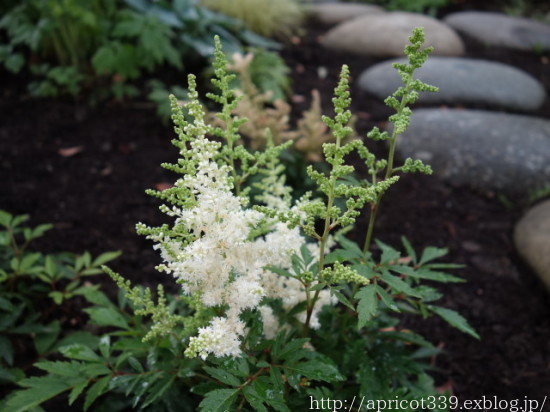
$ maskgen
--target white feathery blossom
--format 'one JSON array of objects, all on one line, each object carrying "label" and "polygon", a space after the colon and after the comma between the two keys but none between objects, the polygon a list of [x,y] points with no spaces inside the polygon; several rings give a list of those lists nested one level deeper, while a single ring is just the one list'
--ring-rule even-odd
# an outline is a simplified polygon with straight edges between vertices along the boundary
[{"label": "white feathery blossom", "polygon": [[[245,333],[245,326],[240,316],[244,310],[258,308],[264,321],[264,332],[266,337],[274,337],[281,328],[270,307],[261,304],[264,298],[281,299],[285,308],[290,308],[306,299],[305,290],[299,280],[282,277],[264,268],[269,266],[290,269],[293,255],[299,252],[305,241],[298,228],[291,229],[284,223],[273,221],[270,233],[260,237],[251,238],[251,230],[266,219],[262,213],[244,207],[244,200],[232,193],[231,167],[218,160],[221,143],[207,140],[206,135],[208,128],[202,120],[203,114],[196,105],[190,105],[195,122],[186,126],[183,131],[193,137],[186,149],[182,149],[182,155],[195,164],[195,172],[185,175],[176,182],[176,187],[186,188],[192,199],[183,207],[162,208],[166,213],[175,218],[175,228],[189,239],[186,244],[162,234],[149,237],[157,242],[154,248],[159,249],[164,262],[159,268],[180,280],[184,294],[198,296],[205,307],[216,307],[224,310],[224,315],[212,319],[209,325],[199,329],[197,336],[191,337],[186,354],[190,356],[200,355],[204,360],[208,355],[237,357],[241,355],[241,339]],[[263,201],[271,207],[281,211],[290,210],[290,192],[278,170],[267,173],[268,189],[263,191],[265,197]],[[318,325],[317,314],[323,304],[334,303],[328,292],[322,291],[310,322],[313,328]],[[305,322],[305,312],[297,317]]]}]

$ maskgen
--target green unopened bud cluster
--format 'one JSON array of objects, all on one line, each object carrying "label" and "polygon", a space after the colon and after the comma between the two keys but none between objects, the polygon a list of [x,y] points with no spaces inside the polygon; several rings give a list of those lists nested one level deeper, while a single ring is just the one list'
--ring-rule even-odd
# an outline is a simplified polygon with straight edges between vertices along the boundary
[{"label": "green unopened bud cluster", "polygon": [[362,285],[366,285],[370,283],[368,279],[362,276],[350,267],[346,266],[339,262],[335,262],[332,267],[328,267],[324,269],[320,272],[320,279],[324,282],[328,284],[334,284],[345,283]]}]

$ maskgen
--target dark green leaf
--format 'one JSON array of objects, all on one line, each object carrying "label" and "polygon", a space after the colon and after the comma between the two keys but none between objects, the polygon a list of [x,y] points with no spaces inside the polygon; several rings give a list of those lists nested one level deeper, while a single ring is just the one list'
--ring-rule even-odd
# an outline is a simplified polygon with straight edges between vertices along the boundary
[{"label": "dark green leaf", "polygon": [[237,377],[225,370],[220,368],[204,367],[203,369],[212,377],[217,380],[227,385],[233,386],[237,386],[241,385],[241,381]]},{"label": "dark green leaf", "polygon": [[408,240],[408,239],[403,236],[402,235],[401,240],[403,245],[406,251],[408,256],[412,258],[413,263],[416,263],[417,261],[417,256],[414,250],[414,249]]},{"label": "dark green leaf", "polygon": [[250,385],[246,385],[243,390],[243,394],[250,405],[255,411],[262,412],[266,412],[268,411],[264,404],[267,400],[261,396],[256,389]]},{"label": "dark green leaf", "polygon": [[305,377],[312,380],[317,380],[329,382],[341,381],[346,378],[340,373],[335,365],[327,359],[316,358],[316,359],[295,365],[291,366],[285,366],[285,369],[289,369],[293,372],[302,374]]},{"label": "dark green leaf", "polygon": [[5,361],[9,366],[13,365],[13,354],[14,356],[13,347],[11,341],[7,336],[0,336],[0,354]]},{"label": "dark green leaf", "polygon": [[285,359],[289,355],[303,348],[306,343],[310,340],[306,338],[302,338],[300,339],[294,339],[285,345],[281,350],[276,352],[274,350],[273,355],[274,357],[280,359]]},{"label": "dark green leaf", "polygon": [[133,356],[129,356],[127,359],[127,360],[130,365],[135,371],[139,373],[143,373],[144,371],[144,369],[142,365],[139,361],[138,359]]},{"label": "dark green leaf", "polygon": [[354,311],[355,311],[355,308],[343,294],[336,289],[334,288],[330,288],[331,293],[335,295],[339,302],[343,304],[347,307]]},{"label": "dark green leaf", "polygon": [[389,309],[394,311],[396,312],[400,312],[399,308],[396,305],[393,299],[387,293],[383,288],[378,285],[376,285],[376,291],[381,300]]},{"label": "dark green leaf", "polygon": [[388,245],[376,239],[376,243],[381,250],[382,254],[380,259],[380,263],[382,264],[386,264],[392,262],[396,262],[399,258],[401,256],[400,252],[396,250]]},{"label": "dark green leaf", "polygon": [[97,307],[83,309],[84,311],[90,315],[90,322],[96,325],[103,326],[114,326],[119,328],[128,329],[129,327],[127,322],[123,315],[114,308]]},{"label": "dark green leaf", "polygon": [[417,269],[407,266],[393,265],[388,267],[389,270],[415,278],[431,280],[437,281],[445,283],[452,282],[462,282],[465,280],[455,276],[441,272],[437,271],[433,271],[425,267],[421,267]]},{"label": "dark green leaf", "polygon": [[377,313],[378,305],[378,300],[376,294],[376,289],[375,285],[370,284],[360,289],[355,296],[358,300],[357,310],[358,314],[358,328],[360,329],[365,326],[368,321]]},{"label": "dark green leaf", "polygon": [[112,378],[111,376],[107,376],[102,378],[93,384],[87,392],[85,399],[84,406],[84,411],[86,411],[95,400],[106,391],[107,387],[109,383]]},{"label": "dark green leaf", "polygon": [[390,286],[391,286],[393,290],[399,293],[403,293],[407,295],[416,297],[420,297],[416,291],[412,288],[404,281],[398,277],[390,274],[389,272],[384,270],[381,279],[385,282]]},{"label": "dark green leaf", "polygon": [[446,255],[449,251],[445,248],[427,247],[426,247],[423,252],[420,260],[419,265],[422,265],[430,261]]},{"label": "dark green leaf", "polygon": [[442,318],[454,327],[465,333],[470,335],[480,340],[480,337],[475,331],[468,323],[467,320],[458,313],[456,311],[441,307],[437,306],[429,305],[427,308]]},{"label": "dark green leaf", "polygon": [[100,361],[100,358],[93,350],[86,346],[81,344],[73,344],[61,347],[59,350],[63,355],[69,358],[74,359],[88,361]]},{"label": "dark green leaf", "polygon": [[34,344],[38,354],[43,354],[47,352],[51,348],[58,338],[61,331],[61,329],[59,321],[54,321],[48,325],[47,324],[48,331],[44,331],[36,334],[34,340]]},{"label": "dark green leaf", "polygon": [[68,402],[71,406],[74,402],[90,382],[88,379],[85,379],[73,386],[72,390],[70,392]]},{"label": "dark green leaf", "polygon": [[29,410],[37,406],[43,402],[54,397],[70,388],[70,384],[58,378],[50,376],[44,377],[34,377],[22,380],[19,384],[29,389],[16,391],[12,397],[6,402],[6,410],[12,412],[21,412]]},{"label": "dark green leaf", "polygon": [[91,266],[98,267],[106,263],[115,259],[120,256],[122,252],[120,251],[113,251],[111,252],[106,252],[100,255],[94,259]]},{"label": "dark green leaf", "polygon": [[0,210],[0,225],[1,225],[7,228],[8,227],[9,227],[13,218],[13,216],[9,213],[3,210]]},{"label": "dark green leaf", "polygon": [[217,389],[206,394],[205,398],[202,401],[199,406],[200,410],[204,412],[223,412],[227,410],[231,410],[231,407],[241,389]]}]

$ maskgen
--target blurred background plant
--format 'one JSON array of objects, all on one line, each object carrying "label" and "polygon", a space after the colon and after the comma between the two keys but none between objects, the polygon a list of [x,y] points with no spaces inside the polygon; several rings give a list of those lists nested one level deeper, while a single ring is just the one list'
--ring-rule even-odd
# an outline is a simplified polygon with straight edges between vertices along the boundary
[{"label": "blurred background plant", "polygon": [[201,4],[207,7],[238,19],[244,22],[250,30],[265,36],[273,38],[288,39],[299,30],[303,17],[303,11],[300,3],[296,0],[234,0],[230,1],[224,0],[201,0]]},{"label": "blurred background plant", "polygon": [[143,0],[26,0],[18,3],[14,2],[2,7],[4,12],[0,22],[0,62],[9,72],[30,75],[29,90],[32,95],[44,97],[71,96],[84,99],[93,103],[109,98],[121,99],[141,94],[139,79],[161,69],[171,68],[182,74],[189,70],[196,72],[207,66],[213,51],[213,36],[218,35],[228,53],[241,52],[245,46],[276,48],[278,44],[247,29],[242,21],[213,11],[199,4],[197,0],[179,0],[151,2]]}]

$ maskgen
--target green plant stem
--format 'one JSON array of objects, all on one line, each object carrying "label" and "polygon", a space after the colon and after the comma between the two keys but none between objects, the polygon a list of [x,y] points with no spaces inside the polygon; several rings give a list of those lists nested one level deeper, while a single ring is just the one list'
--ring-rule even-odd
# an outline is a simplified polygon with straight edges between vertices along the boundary
[{"label": "green plant stem", "polygon": [[[332,220],[330,216],[330,212],[334,204],[335,194],[336,178],[331,175],[326,211],[325,223],[323,233],[320,239],[319,259],[318,274],[324,269],[324,265],[326,244],[331,228]],[[314,307],[321,290],[317,290],[310,302],[308,298],[306,317],[306,320],[304,324],[304,328],[307,336],[307,330],[309,330],[309,326]],[[341,139],[338,135],[336,139],[336,148],[335,152],[337,152],[341,145]],[[306,287],[306,295],[309,299],[308,291]]]},{"label": "green plant stem", "polygon": [[[379,193],[377,196],[376,200],[371,206],[371,210],[367,232],[364,243],[363,252],[366,253],[370,249],[372,241],[374,229],[374,225],[377,213],[380,207],[380,204],[383,194]],[[397,136],[398,137],[397,128],[394,126],[390,140],[390,146],[388,152],[387,162],[384,179],[390,178],[396,170],[393,168]],[[405,87],[405,92],[401,100],[401,102],[396,114],[400,116],[409,101],[408,97],[411,90],[412,82],[412,74],[407,80]]]}]

